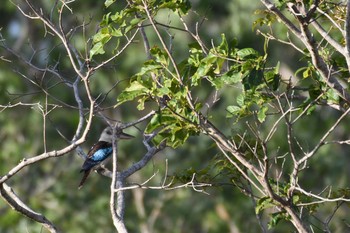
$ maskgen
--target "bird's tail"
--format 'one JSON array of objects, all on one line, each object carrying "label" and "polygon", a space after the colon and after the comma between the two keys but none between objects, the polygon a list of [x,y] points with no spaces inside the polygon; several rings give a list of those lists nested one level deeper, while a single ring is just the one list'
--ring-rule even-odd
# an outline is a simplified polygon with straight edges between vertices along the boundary
[{"label": "bird's tail", "polygon": [[89,175],[91,171],[91,169],[87,170],[84,170],[84,174],[82,178],[78,187],[78,189],[81,189],[82,188],[84,183]]}]

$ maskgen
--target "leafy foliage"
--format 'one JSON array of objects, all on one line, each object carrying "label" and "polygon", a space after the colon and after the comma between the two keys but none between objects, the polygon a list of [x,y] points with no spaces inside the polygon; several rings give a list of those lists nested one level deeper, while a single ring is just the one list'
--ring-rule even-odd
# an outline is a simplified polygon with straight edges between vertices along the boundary
[{"label": "leafy foliage", "polygon": [[[55,150],[71,140],[58,136],[71,134],[80,118],[88,116],[86,100],[94,99],[94,115],[114,116],[116,108],[124,117],[136,118],[151,110],[155,112],[139,130],[145,134],[157,133],[152,141],[155,146],[166,145],[171,148],[161,155],[167,154],[171,165],[164,170],[165,178],[159,179],[155,174],[161,163],[156,160],[142,171],[140,184],[148,177],[155,177],[157,185],[169,177],[175,178],[171,188],[179,184],[191,182],[193,191],[198,191],[194,185],[202,182],[212,186],[202,190],[214,195],[205,202],[187,190],[166,194],[161,191],[139,195],[145,198],[127,210],[127,216],[133,216],[132,221],[126,220],[131,230],[138,231],[149,223],[145,219],[151,211],[158,213],[167,207],[175,215],[159,214],[154,232],[167,232],[182,227],[165,224],[181,222],[183,228],[217,232],[229,231],[234,221],[238,228],[250,229],[253,221],[255,230],[265,226],[284,232],[290,230],[290,222],[312,221],[312,215],[328,220],[324,203],[336,206],[330,220],[305,225],[314,225],[320,228],[330,228],[339,224],[341,217],[335,214],[349,198],[348,177],[343,165],[349,162],[345,147],[348,143],[347,109],[348,73],[347,61],[339,49],[332,46],[335,42],[315,33],[312,40],[317,46],[310,51],[312,43],[302,46],[308,38],[302,36],[301,44],[295,42],[300,39],[275,26],[282,21],[270,8],[256,11],[259,17],[253,24],[253,29],[269,27],[268,32],[260,32],[266,39],[248,45],[231,37],[229,30],[221,29],[214,39],[205,37],[211,22],[204,21],[202,26],[196,21],[197,9],[207,5],[185,0],[137,0],[123,2],[108,0],[103,4],[106,8],[95,32],[95,28],[85,31],[88,24],[71,28],[65,34],[74,58],[67,62],[65,47],[48,36],[37,44],[52,46],[45,61],[35,54],[42,48],[34,43],[24,49],[21,59],[7,46],[10,36],[6,35],[1,45],[5,52],[12,54],[9,64],[19,64],[10,69],[1,62],[0,81],[1,98],[0,121],[4,126],[0,134],[2,151],[0,167],[3,175],[25,157],[41,153],[49,147]],[[66,192],[68,186],[75,187],[76,163],[64,156],[68,161],[47,163],[24,172],[29,177],[36,177],[26,185],[16,177],[12,178],[24,194],[28,193],[29,202],[35,210],[49,206],[64,206],[51,216],[59,222],[69,219],[67,225],[79,225],[79,229],[68,226],[63,228],[84,232],[96,228],[95,221],[84,221],[91,213],[103,231],[112,226],[109,214],[105,211],[109,193],[102,193],[109,181],[94,182],[100,187],[85,193]],[[273,9],[288,14],[303,7],[311,12],[285,18],[306,30],[315,22],[321,22],[330,36],[340,45],[346,47],[346,40],[338,30],[345,27],[346,17],[345,4],[322,1],[316,10],[312,11],[314,1],[291,1],[279,0]],[[135,145],[124,147],[127,157],[118,158],[118,169],[123,169],[125,164],[134,163],[144,149]],[[94,75],[88,77],[87,87],[71,80],[71,74],[78,75],[72,65],[77,59],[80,72]],[[0,221],[5,230],[21,220],[10,211],[3,211],[4,205],[0,209],[6,215]],[[279,49],[269,40],[280,40],[302,54],[297,56],[284,47]],[[57,11],[72,21],[58,21],[58,28],[64,32],[73,20],[70,15]],[[193,205],[194,221],[183,218],[180,208],[187,214],[187,204]],[[83,96],[83,102],[75,101],[74,82]],[[74,209],[83,209],[79,215],[64,212],[74,203]],[[148,50],[142,55],[148,59],[139,64],[143,43]],[[56,11],[44,7],[43,12],[52,12],[49,20],[56,19]],[[289,56],[275,59],[271,55],[275,51]],[[285,63],[293,69],[289,78],[285,74]],[[39,200],[34,198],[37,189],[50,190],[42,192]],[[334,79],[340,82],[343,92],[339,91]],[[215,222],[218,227],[206,226],[206,222]],[[219,2],[210,1],[211,5],[222,7]],[[28,130],[28,121],[37,128]],[[41,28],[41,33],[46,35],[48,28]],[[330,72],[321,72],[322,64]],[[62,179],[57,176],[62,173],[69,174]],[[252,202],[258,219],[252,214]],[[87,210],[86,203],[91,203],[91,211]],[[49,180],[60,180],[54,186]],[[19,105],[26,110],[15,111]],[[90,41],[85,39],[85,35],[91,35]],[[81,40],[83,45],[73,47]],[[246,201],[241,194],[253,200]],[[269,216],[268,222],[260,216]],[[222,26],[218,18],[215,25]],[[68,13],[70,8],[61,5]],[[19,111],[27,116],[25,121]],[[80,103],[85,106],[77,111]],[[54,205],[48,201],[57,199]],[[88,48],[84,52],[78,48]]]}]

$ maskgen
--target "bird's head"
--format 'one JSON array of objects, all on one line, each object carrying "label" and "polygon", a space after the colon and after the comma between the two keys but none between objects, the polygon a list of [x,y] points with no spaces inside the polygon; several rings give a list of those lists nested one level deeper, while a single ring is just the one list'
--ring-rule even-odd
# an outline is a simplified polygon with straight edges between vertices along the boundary
[{"label": "bird's head", "polygon": [[[113,129],[110,127],[108,127],[104,129],[100,136],[99,141],[105,141],[111,143],[112,143],[113,139]],[[123,130],[116,130],[115,133],[114,137],[118,140],[121,139],[130,139],[134,138],[134,136],[127,134],[123,132],[121,131]]]}]

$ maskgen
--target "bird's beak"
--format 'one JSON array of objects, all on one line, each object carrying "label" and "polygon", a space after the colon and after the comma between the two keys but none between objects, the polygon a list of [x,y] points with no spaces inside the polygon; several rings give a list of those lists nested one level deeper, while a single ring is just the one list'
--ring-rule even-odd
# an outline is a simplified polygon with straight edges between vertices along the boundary
[{"label": "bird's beak", "polygon": [[120,139],[130,139],[135,138],[135,137],[126,133],[122,132],[121,132],[119,133],[118,133],[117,137]]}]

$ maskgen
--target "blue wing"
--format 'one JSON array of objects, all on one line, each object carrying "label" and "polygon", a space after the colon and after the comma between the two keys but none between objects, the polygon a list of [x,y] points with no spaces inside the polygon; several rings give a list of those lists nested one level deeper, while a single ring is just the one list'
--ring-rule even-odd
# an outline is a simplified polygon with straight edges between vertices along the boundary
[{"label": "blue wing", "polygon": [[92,147],[88,153],[88,154],[87,158],[82,166],[81,171],[86,171],[92,169],[92,168],[100,163],[111,155],[113,149],[112,148],[112,144],[107,142],[101,141],[99,141]]},{"label": "blue wing", "polygon": [[84,172],[84,174],[82,178],[78,188],[81,189],[85,181],[89,175],[91,171],[92,168],[100,163],[110,156],[113,150],[112,145],[113,144],[103,141],[99,141],[90,149],[88,153],[87,158],[81,168],[80,172]]}]

